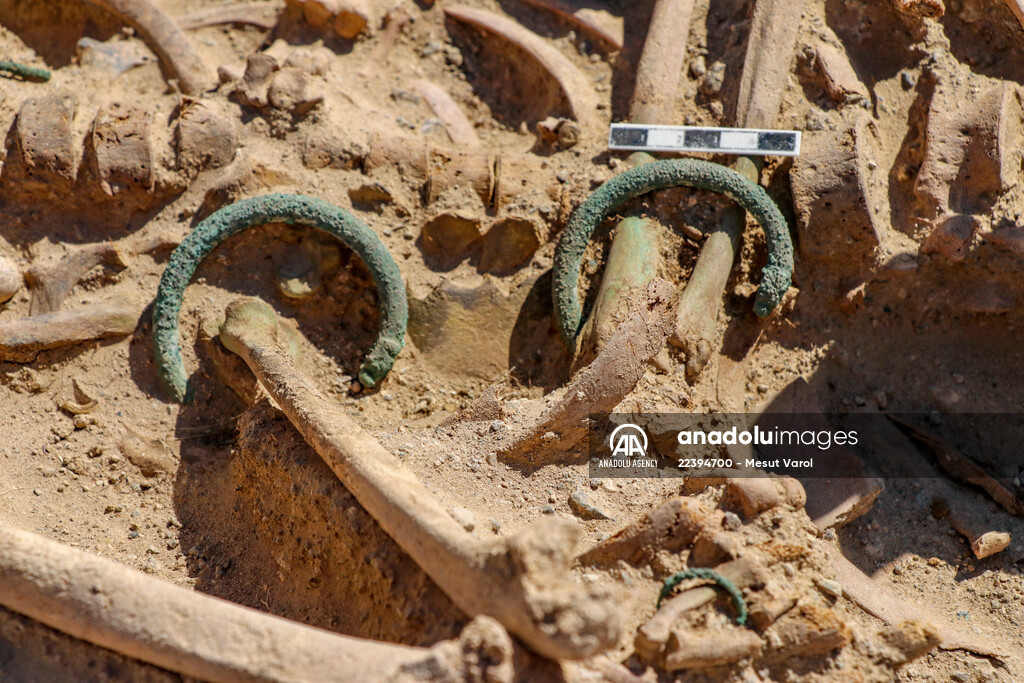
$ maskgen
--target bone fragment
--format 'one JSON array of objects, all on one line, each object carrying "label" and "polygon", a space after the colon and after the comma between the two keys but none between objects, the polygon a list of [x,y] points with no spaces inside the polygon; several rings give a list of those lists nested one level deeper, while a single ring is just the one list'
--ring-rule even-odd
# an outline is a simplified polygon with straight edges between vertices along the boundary
[{"label": "bone fragment", "polygon": [[671,328],[672,320],[672,286],[657,277],[650,282],[646,294],[628,317],[609,339],[601,354],[588,366],[578,373],[558,400],[545,411],[533,425],[527,427],[503,449],[504,456],[535,463],[551,456],[551,451],[565,453],[587,435],[589,414],[611,411],[632,391],[646,371],[646,363],[661,351]]},{"label": "bone fragment", "polygon": [[638,565],[658,551],[678,552],[690,546],[704,527],[716,518],[714,512],[694,498],[678,496],[669,499],[647,513],[638,521],[625,527],[609,538],[581,554],[578,559],[583,566],[613,565],[621,561]]},{"label": "bone fragment", "polygon": [[750,658],[759,653],[763,645],[761,637],[751,631],[737,627],[731,627],[726,630],[703,633],[696,633],[689,629],[678,628],[674,629],[664,657],[663,665],[666,671],[675,671],[687,669],[697,669],[734,664],[743,658]]},{"label": "bone fragment", "polygon": [[24,274],[32,293],[30,316],[57,311],[69,292],[86,273],[100,264],[123,268],[127,266],[121,252],[117,246],[111,243],[100,243],[73,248],[59,259],[45,263],[34,263]]},{"label": "bone fragment", "polygon": [[410,22],[411,18],[407,10],[399,5],[387,11],[384,20],[384,29],[380,42],[374,51],[372,59],[374,68],[385,64],[401,33]]},{"label": "bone fragment", "polygon": [[243,3],[221,6],[197,11],[177,18],[177,24],[183,31],[221,24],[242,24],[255,26],[264,29],[270,29],[276,24],[281,7],[277,2],[257,2],[255,3]]},{"label": "bone fragment", "polygon": [[21,269],[13,259],[5,256],[0,256],[0,303],[4,303],[11,299],[21,289],[23,282],[23,275]]},{"label": "bone fragment", "polygon": [[411,82],[412,86],[423,96],[427,103],[441,121],[450,139],[458,148],[465,149],[480,148],[480,141],[472,124],[448,93],[444,89],[432,82],[422,79],[418,79]]},{"label": "bone fragment", "polygon": [[637,68],[636,79],[630,109],[631,122],[638,123],[666,124],[672,121],[675,108],[675,96],[686,54],[687,40],[695,0],[657,0],[654,6],[642,52]]},{"label": "bone fragment", "polygon": [[577,7],[565,0],[524,0],[527,4],[552,12],[562,17],[581,30],[605,42],[614,50],[621,50],[623,46],[623,21],[621,17],[614,16],[611,9],[601,3],[590,0],[586,3],[588,7]]},{"label": "bone fragment", "polygon": [[0,361],[26,363],[33,361],[41,351],[72,345],[87,341],[130,334],[135,329],[140,313],[137,307],[123,304],[93,304],[73,310],[57,312],[0,322]]}]

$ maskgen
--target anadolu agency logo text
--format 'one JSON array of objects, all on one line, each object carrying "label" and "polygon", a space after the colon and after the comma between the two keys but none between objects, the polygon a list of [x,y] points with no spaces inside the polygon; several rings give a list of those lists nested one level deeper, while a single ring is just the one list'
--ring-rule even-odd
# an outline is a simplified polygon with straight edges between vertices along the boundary
[{"label": "anadolu agency logo text", "polygon": [[762,446],[815,446],[821,450],[827,450],[833,446],[857,445],[858,441],[857,432],[853,430],[805,430],[783,429],[762,429],[756,425],[751,429],[740,429],[734,426],[730,429],[707,431],[682,430],[677,435],[677,442],[683,446],[706,445],[732,445],[736,444]]}]

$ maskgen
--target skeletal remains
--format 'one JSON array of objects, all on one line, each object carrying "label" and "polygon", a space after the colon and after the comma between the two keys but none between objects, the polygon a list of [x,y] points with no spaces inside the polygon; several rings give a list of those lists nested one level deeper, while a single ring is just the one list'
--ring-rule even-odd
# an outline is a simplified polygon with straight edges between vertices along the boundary
[{"label": "skeletal remains", "polygon": [[458,642],[443,642],[428,650],[348,637],[302,625],[161,581],[113,562],[4,524],[0,526],[0,605],[82,639],[173,671],[203,680],[230,683],[245,681],[435,681],[443,675],[449,680],[513,681],[513,645],[507,633],[494,621],[482,616],[465,627]]},{"label": "skeletal remains", "polygon": [[[742,550],[732,519],[755,523],[776,508],[806,509],[818,531],[836,528],[867,510],[882,489],[868,469],[850,454],[851,476],[839,493],[819,482],[728,476],[687,484],[689,493],[722,484],[721,509],[712,510],[690,498],[672,498],[610,538],[574,557],[579,530],[575,522],[547,517],[512,538],[481,539],[467,532],[400,461],[298,372],[273,309],[257,299],[242,299],[229,306],[219,341],[243,360],[258,380],[246,397],[265,392],[373,518],[472,621],[458,639],[427,650],[360,640],[322,632],[180,589],[10,527],[0,525],[0,604],[75,636],[184,674],[214,680],[276,679],[431,680],[513,680],[513,636],[539,655],[602,669],[609,678],[632,675],[593,656],[619,645],[624,630],[615,590],[575,582],[570,568],[648,562],[657,551],[687,552],[689,565],[711,567],[749,600],[751,631],[729,623],[699,636],[681,623],[720,594],[708,586],[688,587],[669,599],[637,631],[634,648],[639,657],[670,671],[730,665],[761,653],[828,652],[851,643],[851,634],[830,607],[797,601],[772,572],[773,561]],[[705,241],[688,285],[678,297],[657,275],[658,239],[650,218],[628,217],[618,226],[591,316],[581,323],[578,310],[558,320],[576,358],[576,373],[562,392],[519,407],[527,418],[494,449],[505,459],[535,467],[561,459],[585,437],[589,413],[610,411],[632,391],[668,339],[683,352],[688,378],[695,379],[711,359],[726,285],[746,222],[742,209],[732,208]],[[1019,182],[1020,156],[1011,145],[1023,123],[1019,88],[1003,83],[984,90],[985,108],[951,106],[952,74],[937,72],[921,79],[925,143],[914,185],[921,217],[931,229],[920,253],[961,260],[977,230],[975,215]],[[869,94],[832,34],[813,48],[811,61],[828,95],[841,105],[844,126],[811,142],[791,173],[803,255],[812,261],[902,244],[880,208],[881,144],[861,106]],[[447,91],[433,82],[410,81],[444,125],[452,150],[372,129],[346,132],[346,138],[307,136],[303,160],[309,169],[394,167],[423,186],[427,205],[459,186],[470,186],[485,207],[501,212],[528,185],[557,185],[532,153],[498,158],[485,150],[472,124]],[[110,103],[97,112],[89,134],[95,177],[78,177],[80,153],[71,132],[78,101],[69,93],[51,93],[22,103],[5,175],[67,195],[80,183],[95,182],[105,195],[157,192],[160,161],[151,144],[151,117],[128,103]],[[175,123],[175,166],[191,183],[201,171],[221,169],[222,189],[246,173],[232,113],[203,96],[214,78],[182,30],[237,22],[269,29],[280,19],[272,3],[227,6],[172,19],[147,0],[90,0],[137,29],[185,94]],[[31,291],[30,317],[0,322],[0,361],[24,363],[46,349],[135,332],[141,311],[106,303],[61,311],[63,299],[84,275],[98,265],[125,268],[125,245],[134,254],[160,245],[153,242],[82,246],[20,272],[18,264],[0,258],[0,302],[18,294],[23,278]],[[828,545],[837,582],[824,578],[822,594],[843,593],[888,625],[876,635],[882,658],[895,668],[938,646],[1001,656],[985,643],[885,593]],[[445,5],[446,16],[524,51],[557,84],[564,110],[537,125],[541,137],[567,148],[599,130],[597,99],[587,77],[540,37],[505,17],[469,6]],[[801,0],[761,0],[755,8],[739,90],[735,124],[759,128],[775,125],[800,26]],[[331,55],[280,44],[250,56],[243,71],[223,68],[217,73],[243,106],[301,118],[324,102],[318,83]],[[693,0],[657,0],[640,61],[629,115],[633,122],[668,123],[686,52]],[[378,17],[372,4],[355,0],[288,0],[309,24],[351,39],[384,26],[375,62],[382,65],[410,18],[400,7]],[[1007,548],[1009,536],[979,521],[947,492],[935,507],[964,536],[979,559]],[[529,4],[551,10],[613,50],[623,48],[622,28],[599,5],[584,10],[556,0],[530,0]],[[956,174],[968,171],[988,180],[978,197],[951,194]],[[898,11],[917,17],[941,16],[943,2],[894,1]],[[495,388],[450,424],[479,420],[498,404]],[[756,187],[761,166],[742,157],[730,172]],[[197,647],[193,632],[166,614],[186,614],[212,636]],[[758,314],[781,304],[789,274],[763,299]],[[992,496],[1008,506],[1013,495],[995,487]],[[652,158],[632,158],[641,175]],[[1024,26],[1020,2],[1007,1]],[[987,242],[1013,249],[993,233]]]}]

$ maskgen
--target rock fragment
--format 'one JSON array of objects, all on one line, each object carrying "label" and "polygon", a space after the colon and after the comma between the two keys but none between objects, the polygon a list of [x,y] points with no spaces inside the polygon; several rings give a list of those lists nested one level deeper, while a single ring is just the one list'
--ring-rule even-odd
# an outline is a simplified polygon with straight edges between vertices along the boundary
[{"label": "rock fragment", "polygon": [[581,489],[577,489],[568,497],[568,503],[571,510],[579,517],[586,520],[612,520],[613,518],[589,501],[589,497],[585,490]]},{"label": "rock fragment", "polygon": [[150,478],[171,472],[176,468],[176,459],[164,443],[160,440],[148,438],[127,427],[118,444],[123,456],[138,468],[143,475]]}]

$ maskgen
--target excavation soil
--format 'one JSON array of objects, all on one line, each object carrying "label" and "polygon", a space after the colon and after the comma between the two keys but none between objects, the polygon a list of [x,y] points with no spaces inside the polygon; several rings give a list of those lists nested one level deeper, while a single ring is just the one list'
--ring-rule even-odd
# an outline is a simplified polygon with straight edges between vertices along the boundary
[{"label": "excavation soil", "polygon": [[[494,456],[492,435],[515,426],[517,399],[541,397],[566,383],[572,363],[551,319],[550,272],[555,245],[571,211],[597,185],[625,167],[620,156],[607,152],[602,130],[584,130],[580,143],[565,148],[537,133],[538,109],[565,114],[557,89],[522,55],[443,17],[442,3],[404,3],[413,20],[382,59],[380,17],[353,43],[309,27],[293,8],[271,32],[231,25],[188,31],[207,64],[235,68],[279,38],[292,47],[321,45],[330,51],[325,74],[309,76],[324,99],[306,112],[242,105],[230,81],[209,94],[239,126],[234,161],[193,174],[178,156],[175,128],[181,98],[141,38],[87,3],[0,0],[0,55],[55,70],[49,84],[0,79],[0,130],[9,131],[0,183],[0,253],[25,269],[85,244],[111,240],[121,245],[126,267],[96,266],[70,292],[61,310],[102,302],[130,303],[140,316],[133,334],[41,353],[30,363],[0,363],[0,519],[173,582],[305,623],[357,636],[423,646],[456,636],[467,619],[376,524],[266,399],[250,407],[227,386],[247,379],[212,340],[226,305],[239,295],[260,296],[293,323],[301,370],[402,459],[467,528],[480,537],[513,535],[543,515],[578,516],[569,496],[580,490],[608,519],[582,519],[581,553],[682,491],[682,480],[590,480],[583,449],[556,464],[530,469]],[[924,68],[1015,85],[1024,83],[1024,34],[1002,2],[952,0],[940,21],[901,17],[890,2],[809,1],[777,124],[816,136],[843,128],[853,106],[871,115],[885,153],[871,162],[890,173],[889,196],[873,197],[893,223],[893,238],[879,248],[911,252],[915,265],[838,248],[826,258],[797,258],[794,286],[778,314],[758,321],[750,311],[765,256],[763,235],[751,223],[726,293],[715,354],[696,380],[688,381],[682,359],[663,354],[620,407],[621,412],[750,410],[805,379],[826,412],[878,410],[932,414],[936,431],[950,412],[1018,412],[1024,392],[1018,255],[966,246],[966,259],[922,254],[910,187],[920,156]],[[955,498],[995,530],[1011,533],[1010,547],[981,561],[932,504],[943,480],[891,478],[869,512],[836,531],[817,532],[802,509],[781,506],[730,530],[733,543],[759,551],[781,593],[800,601],[793,614],[818,624],[788,645],[767,635],[765,654],[731,665],[672,673],[633,654],[635,630],[651,616],[663,579],[688,565],[686,552],[661,552],[639,561],[577,567],[578,580],[623,586],[626,635],[612,656],[645,680],[752,681],[1011,681],[1024,679],[1024,521],[1002,510],[977,488],[954,484]],[[371,277],[343,246],[330,258],[310,248],[309,229],[268,224],[231,239],[207,258],[186,294],[181,319],[185,361],[197,389],[193,405],[169,403],[156,382],[149,308],[170,249],[206,214],[232,200],[271,191],[310,194],[351,210],[374,230],[392,252],[407,283],[412,317],[405,349],[380,388],[366,392],[353,380],[378,321]],[[422,179],[388,163],[367,171],[310,161],[310,140],[349,139],[365,128],[427,145],[455,147],[410,80],[428,78],[449,92],[474,125],[485,150],[527,171],[498,207],[464,183],[424,189]],[[731,125],[751,8],[747,2],[697,0],[673,123]],[[838,547],[859,569],[909,603],[927,608],[1002,657],[939,648],[901,667],[874,647],[885,626],[835,591],[824,545]],[[0,679],[175,680],[178,675],[129,660],[0,609]],[[569,59],[591,81],[602,122],[624,120],[650,3],[625,3],[625,48],[619,54],[526,3],[468,0],[470,5],[509,14]],[[72,91],[79,100],[71,128],[77,177],[65,185],[34,182],[19,166],[14,120],[24,100],[60,90]],[[699,233],[715,229],[725,203],[707,193],[671,189],[634,202],[629,208],[661,221],[659,276],[683,288],[699,248]],[[96,178],[93,122],[97,109],[114,100],[150,111],[153,183],[126,182],[112,197]],[[872,96],[865,105],[833,102],[808,55],[827,30],[835,33]],[[683,626],[729,641],[732,606],[726,597],[686,615]],[[441,424],[500,382],[504,411],[453,432]],[[945,434],[976,460],[1016,442],[1017,416],[1008,415],[1006,431],[985,442],[974,434]],[[606,222],[584,260],[584,286],[592,302],[615,222]],[[795,225],[787,162],[771,159],[762,180]],[[75,55],[84,36],[142,63],[120,74],[109,62]],[[556,668],[526,663],[526,678],[600,678],[588,666]],[[314,253],[321,285],[303,299],[285,296]],[[974,212],[988,228],[1020,220],[1008,200]],[[29,315],[31,294],[25,286],[0,309],[0,323]],[[218,4],[203,0],[166,0],[160,5],[174,17]],[[991,466],[1019,494],[1020,457]],[[693,494],[717,507],[720,489]],[[518,257],[495,261],[510,243]]]}]

